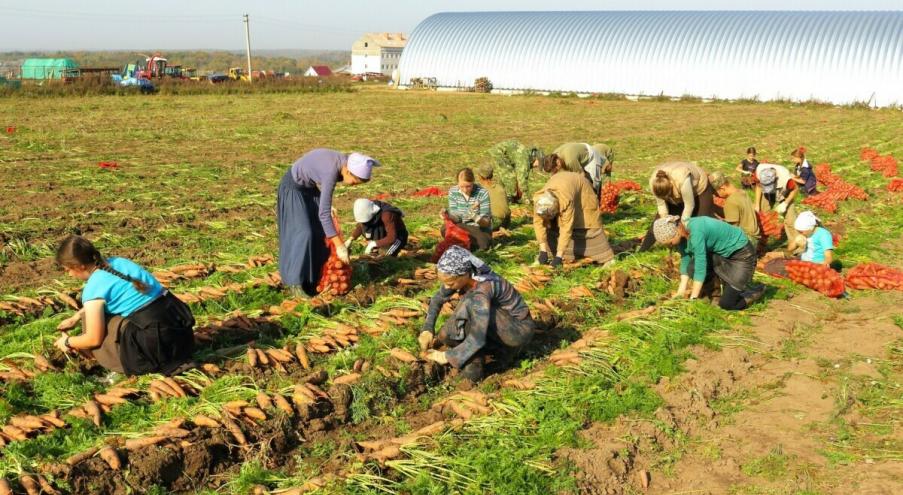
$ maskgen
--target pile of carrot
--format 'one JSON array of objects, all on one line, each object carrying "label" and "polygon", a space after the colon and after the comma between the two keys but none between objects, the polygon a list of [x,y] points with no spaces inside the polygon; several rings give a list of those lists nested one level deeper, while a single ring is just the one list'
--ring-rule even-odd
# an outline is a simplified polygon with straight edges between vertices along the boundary
[{"label": "pile of carrot", "polygon": [[329,328],[323,331],[321,335],[309,339],[306,345],[307,349],[314,353],[327,353],[346,348],[357,342],[359,338],[357,329],[347,325],[339,323],[335,328]]},{"label": "pile of carrot", "polygon": [[783,235],[783,228],[779,221],[779,216],[776,211],[766,212],[761,212],[757,212],[757,217],[761,231],[763,236],[778,239]]},{"label": "pile of carrot", "polygon": [[893,178],[889,183],[887,187],[888,191],[893,192],[903,192],[903,178]]},{"label": "pile of carrot", "polygon": [[833,173],[829,164],[823,163],[815,166],[815,171],[819,182],[828,188],[819,194],[807,197],[802,203],[810,206],[814,206],[829,212],[833,213],[837,211],[837,202],[850,199],[867,200],[869,197],[862,188],[846,182],[839,176]]},{"label": "pile of carrot", "polygon": [[153,401],[157,402],[169,397],[174,398],[182,398],[190,396],[196,396],[200,394],[201,390],[197,390],[194,386],[183,380],[178,380],[172,377],[164,377],[150,382],[148,389],[148,393]]},{"label": "pile of carrot", "polygon": [[844,292],[844,280],[840,274],[827,266],[810,262],[795,260],[791,260],[786,263],[786,271],[790,279],[807,287],[817,291],[829,297],[840,297]]},{"label": "pile of carrot", "polygon": [[[60,495],[61,492],[57,490],[51,485],[49,481],[39,474],[34,475],[23,473],[19,475],[19,483],[25,491],[27,495],[39,495],[43,494],[50,495]],[[10,484],[5,478],[0,478],[0,495],[13,495],[14,493]]]},{"label": "pile of carrot", "polygon": [[4,447],[8,442],[26,440],[34,435],[46,433],[57,429],[66,427],[66,423],[61,419],[58,411],[53,411],[42,415],[19,415],[11,417],[6,425],[0,429],[0,447]]},{"label": "pile of carrot", "polygon": [[247,289],[263,286],[278,287],[281,285],[281,278],[278,272],[272,272],[264,276],[251,279],[244,283],[235,282],[216,287],[203,287],[195,293],[187,293],[175,294],[176,297],[187,304],[204,302],[223,298],[229,293],[239,293]]},{"label": "pile of carrot", "polygon": [[287,372],[285,364],[298,362],[305,369],[310,369],[310,362],[304,345],[300,343],[296,345],[294,350],[290,349],[287,344],[282,349],[277,348],[259,349],[260,348],[249,347],[246,352],[249,366],[253,367],[264,368],[272,367],[283,373]]},{"label": "pile of carrot", "polygon": [[433,404],[432,409],[442,412],[451,412],[466,421],[477,415],[483,415],[488,414],[492,411],[489,405],[488,398],[481,392],[473,390],[471,391],[460,391],[453,395],[439,401]]},{"label": "pile of carrot", "polygon": [[619,204],[620,195],[623,191],[628,190],[637,191],[641,190],[641,186],[636,182],[628,180],[621,180],[623,181],[611,182],[606,183],[602,190],[600,198],[600,203],[599,207],[601,212],[610,214],[616,212]]},{"label": "pile of carrot", "polygon": [[903,271],[885,266],[875,263],[865,263],[856,266],[848,271],[845,277],[846,286],[855,289],[903,290]]},{"label": "pile of carrot", "polygon": [[523,294],[544,286],[546,284],[551,280],[551,276],[542,268],[528,267],[524,267],[525,276],[514,285],[514,287],[519,293]]},{"label": "pile of carrot", "polygon": [[888,178],[898,176],[898,164],[895,158],[891,155],[880,155],[876,150],[869,148],[863,148],[860,153],[860,159],[864,161],[869,161],[871,170],[882,173],[883,176]]}]

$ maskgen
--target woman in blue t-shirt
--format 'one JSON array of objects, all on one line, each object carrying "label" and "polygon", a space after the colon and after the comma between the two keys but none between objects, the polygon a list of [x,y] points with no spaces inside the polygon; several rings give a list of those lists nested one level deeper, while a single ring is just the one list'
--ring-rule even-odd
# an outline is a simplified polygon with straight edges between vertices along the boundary
[{"label": "woman in blue t-shirt", "polygon": [[[73,277],[86,282],[81,296],[83,307],[76,314],[62,322],[58,327],[63,333],[54,345],[64,352],[79,351],[97,360],[99,364],[113,371],[134,375],[154,372],[170,374],[184,368],[191,360],[194,342],[193,335],[194,318],[187,306],[163,288],[149,272],[126,258],[104,258],[93,244],[85,238],[73,235],[64,240],[57,251],[56,260]],[[78,335],[70,335],[66,332],[80,323],[83,331]]]},{"label": "woman in blue t-shirt", "polygon": [[807,238],[806,249],[800,256],[800,260],[830,266],[833,261],[833,252],[834,248],[832,235],[828,230],[821,226],[818,218],[810,211],[804,211],[796,218],[794,228]]}]

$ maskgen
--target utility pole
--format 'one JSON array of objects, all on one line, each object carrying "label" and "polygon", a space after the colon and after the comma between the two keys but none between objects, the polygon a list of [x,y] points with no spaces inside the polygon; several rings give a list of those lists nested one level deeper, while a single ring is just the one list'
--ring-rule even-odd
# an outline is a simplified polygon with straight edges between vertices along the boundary
[{"label": "utility pole", "polygon": [[243,14],[243,21],[245,26],[246,42],[247,67],[248,73],[248,79],[252,84],[253,80],[251,65],[251,50],[250,45],[249,22],[249,18],[248,14]]}]

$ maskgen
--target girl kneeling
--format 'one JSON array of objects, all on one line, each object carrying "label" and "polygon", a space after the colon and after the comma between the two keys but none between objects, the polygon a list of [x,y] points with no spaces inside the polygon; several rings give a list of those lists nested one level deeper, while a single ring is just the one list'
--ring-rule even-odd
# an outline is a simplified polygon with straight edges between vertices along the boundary
[{"label": "girl kneeling", "polygon": [[[86,282],[82,292],[83,308],[59,325],[62,335],[54,344],[63,352],[79,351],[97,360],[100,365],[112,371],[133,375],[152,373],[173,374],[189,366],[194,348],[193,328],[195,321],[187,305],[165,290],[151,274],[130,260],[116,257],[104,258],[92,243],[83,237],[73,235],[64,240],[57,251],[56,260],[72,276]],[[81,320],[83,330],[80,335],[68,335],[66,331],[76,326]]]}]

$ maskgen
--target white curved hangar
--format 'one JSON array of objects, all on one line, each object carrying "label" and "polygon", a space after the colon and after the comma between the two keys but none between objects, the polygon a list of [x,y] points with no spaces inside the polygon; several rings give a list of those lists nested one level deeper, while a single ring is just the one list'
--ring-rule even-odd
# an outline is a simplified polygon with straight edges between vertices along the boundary
[{"label": "white curved hangar", "polygon": [[475,78],[488,77],[496,90],[525,90],[561,92],[713,97],[725,99],[755,98],[762,99],[816,100],[839,104],[866,102],[880,107],[903,102],[903,12],[880,11],[858,12],[745,11],[509,12],[441,13],[428,17],[413,30],[400,61],[401,86],[412,86],[412,79],[435,80],[437,87],[458,88],[473,86]]}]

